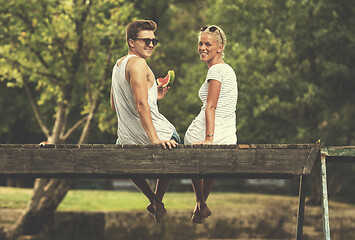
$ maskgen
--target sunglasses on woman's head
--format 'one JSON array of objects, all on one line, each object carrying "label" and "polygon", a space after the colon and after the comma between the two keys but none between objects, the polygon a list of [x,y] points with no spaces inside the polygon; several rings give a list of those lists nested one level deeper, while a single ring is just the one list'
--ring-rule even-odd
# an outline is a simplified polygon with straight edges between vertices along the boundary
[{"label": "sunglasses on woman's head", "polygon": [[220,31],[217,27],[213,26],[207,27],[209,26],[205,26],[201,28],[200,31],[203,32],[208,28],[209,32],[215,32],[217,29],[218,31],[222,41],[222,46],[223,44],[223,38]]},{"label": "sunglasses on woman's head", "polygon": [[145,42],[146,46],[149,46],[152,41],[153,46],[156,46],[159,42],[159,40],[155,38],[154,39],[146,38],[135,38],[132,40],[141,40]]}]

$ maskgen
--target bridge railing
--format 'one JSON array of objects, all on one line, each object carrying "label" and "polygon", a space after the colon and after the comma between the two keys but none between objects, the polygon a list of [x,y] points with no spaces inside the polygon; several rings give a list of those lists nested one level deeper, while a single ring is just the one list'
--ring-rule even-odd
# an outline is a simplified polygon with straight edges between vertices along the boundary
[{"label": "bridge railing", "polygon": [[355,146],[321,148],[320,144],[254,144],[244,145],[180,145],[176,148],[170,150],[154,145],[141,145],[87,144],[79,145],[73,144],[53,145],[49,144],[41,146],[30,144],[0,144],[0,176],[7,177],[15,177],[30,176],[42,178],[130,178],[134,177],[157,178],[167,177],[172,178],[192,178],[196,177],[213,178],[290,178],[294,176],[300,176],[299,197],[299,203],[296,233],[296,239],[302,239],[305,201],[305,177],[311,173],[315,161],[320,161],[322,169],[323,221],[324,239],[330,240],[330,235],[326,170],[326,161],[355,162]]}]

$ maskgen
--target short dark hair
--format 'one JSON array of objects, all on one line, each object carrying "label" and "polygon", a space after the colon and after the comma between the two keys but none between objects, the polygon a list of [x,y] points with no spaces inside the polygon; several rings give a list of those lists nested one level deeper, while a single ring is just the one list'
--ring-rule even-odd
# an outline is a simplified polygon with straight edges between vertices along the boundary
[{"label": "short dark hair", "polygon": [[157,28],[157,24],[154,21],[150,20],[137,20],[128,24],[126,30],[126,37],[127,45],[129,40],[129,39],[133,39],[138,37],[138,33],[143,30],[150,30],[154,32],[155,32]]}]

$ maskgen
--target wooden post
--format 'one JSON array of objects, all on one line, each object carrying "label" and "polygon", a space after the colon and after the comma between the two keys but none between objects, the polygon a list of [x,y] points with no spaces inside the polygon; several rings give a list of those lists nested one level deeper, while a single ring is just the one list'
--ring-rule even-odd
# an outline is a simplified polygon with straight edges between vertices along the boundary
[{"label": "wooden post", "polygon": [[305,199],[305,191],[306,185],[305,187],[306,181],[306,177],[305,175],[301,175],[300,177],[299,192],[299,205],[297,219],[296,239],[297,240],[302,240],[303,236],[303,227],[304,217]]},{"label": "wooden post", "polygon": [[329,213],[328,200],[327,185],[326,164],[327,162],[344,163],[355,163],[355,146],[337,146],[333,147],[321,148],[321,172],[322,194],[322,202],[323,224],[323,232],[325,240],[331,240],[330,226]]},{"label": "wooden post", "polygon": [[321,154],[321,166],[322,194],[322,203],[323,223],[323,229],[324,239],[326,240],[330,240],[330,230],[329,215],[328,200],[327,185],[326,166],[325,158],[325,154]]}]

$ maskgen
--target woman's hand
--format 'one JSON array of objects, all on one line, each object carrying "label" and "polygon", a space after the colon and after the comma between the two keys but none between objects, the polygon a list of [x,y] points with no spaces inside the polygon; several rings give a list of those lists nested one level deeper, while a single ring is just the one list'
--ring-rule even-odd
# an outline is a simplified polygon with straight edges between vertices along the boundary
[{"label": "woman's hand", "polygon": [[200,144],[205,145],[212,145],[213,141],[214,140],[203,140],[205,141],[201,141],[192,143],[192,145],[202,145]]},{"label": "woman's hand", "polygon": [[170,88],[171,87],[164,87],[163,89],[162,85],[163,87],[163,83],[159,84],[157,87],[158,89],[157,100],[160,100],[164,98]]}]

